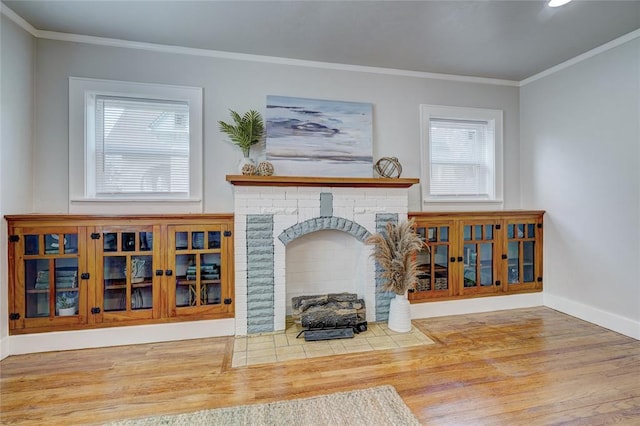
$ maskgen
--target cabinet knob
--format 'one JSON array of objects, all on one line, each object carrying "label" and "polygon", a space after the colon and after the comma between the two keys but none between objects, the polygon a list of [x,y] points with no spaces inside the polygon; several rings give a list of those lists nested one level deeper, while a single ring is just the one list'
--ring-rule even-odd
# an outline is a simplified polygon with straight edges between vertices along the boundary
[{"label": "cabinet knob", "polygon": [[456,261],[456,258],[454,257],[450,257],[450,262],[452,262],[452,263]]},{"label": "cabinet knob", "polygon": [[171,276],[173,275],[173,271],[169,269],[165,271],[165,275],[167,276]]},{"label": "cabinet knob", "polygon": [[462,262],[463,261],[463,257],[461,256],[460,255],[457,259],[458,262]]},{"label": "cabinet knob", "polygon": [[163,274],[163,270],[158,269],[158,270],[155,271],[155,275],[158,276],[162,276]]}]

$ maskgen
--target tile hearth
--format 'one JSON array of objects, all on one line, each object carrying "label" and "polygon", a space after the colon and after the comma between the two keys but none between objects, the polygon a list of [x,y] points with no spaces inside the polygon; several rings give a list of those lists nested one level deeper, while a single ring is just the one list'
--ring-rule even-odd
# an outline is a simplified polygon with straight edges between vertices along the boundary
[{"label": "tile hearth", "polygon": [[239,336],[235,338],[232,362],[232,368],[268,363],[333,355],[427,345],[436,343],[414,326],[409,333],[398,333],[389,329],[386,323],[369,323],[368,331],[360,334],[356,334],[354,338],[306,342],[303,337],[295,338],[303,327],[293,323],[288,317],[286,332],[273,333],[251,336]]}]

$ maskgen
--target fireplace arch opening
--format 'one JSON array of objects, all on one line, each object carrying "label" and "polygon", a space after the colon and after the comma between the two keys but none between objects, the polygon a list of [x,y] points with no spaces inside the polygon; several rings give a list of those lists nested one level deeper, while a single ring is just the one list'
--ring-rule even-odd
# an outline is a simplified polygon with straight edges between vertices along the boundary
[{"label": "fireplace arch opening", "polygon": [[292,241],[286,247],[286,314],[291,316],[291,301],[293,297],[346,292],[355,293],[364,298],[367,261],[369,253],[365,248],[363,243],[353,236],[343,231],[329,229],[312,232],[299,237]]}]

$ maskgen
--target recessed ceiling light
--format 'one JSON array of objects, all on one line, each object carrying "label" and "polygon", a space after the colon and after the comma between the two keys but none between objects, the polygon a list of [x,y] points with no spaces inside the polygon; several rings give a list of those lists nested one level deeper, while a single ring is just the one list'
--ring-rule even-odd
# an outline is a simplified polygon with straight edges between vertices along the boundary
[{"label": "recessed ceiling light", "polygon": [[558,7],[566,4],[570,2],[572,0],[550,0],[548,4],[549,7]]}]

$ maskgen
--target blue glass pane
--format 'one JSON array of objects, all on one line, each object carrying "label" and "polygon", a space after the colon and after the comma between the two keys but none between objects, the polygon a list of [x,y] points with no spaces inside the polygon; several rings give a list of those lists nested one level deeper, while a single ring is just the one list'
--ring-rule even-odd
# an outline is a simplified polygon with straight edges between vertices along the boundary
[{"label": "blue glass pane", "polygon": [[26,255],[35,255],[39,254],[39,235],[25,235],[24,238],[25,238],[24,253]]},{"label": "blue glass pane", "polygon": [[65,234],[64,237],[64,253],[67,254],[74,254],[78,252],[78,239],[77,234]]},{"label": "blue glass pane", "polygon": [[483,239],[482,234],[482,230],[483,226],[481,225],[475,225],[474,228],[474,236],[473,236],[475,240],[481,240]]},{"label": "blue glass pane", "polygon": [[464,228],[464,239],[465,241],[469,241],[472,239],[471,234],[471,226],[469,225],[465,225]]},{"label": "blue glass pane", "polygon": [[489,286],[493,285],[493,243],[484,243],[479,245],[480,257],[480,285],[485,286]]},{"label": "blue glass pane", "polygon": [[508,245],[508,283],[520,283],[519,272],[519,242],[509,242]]},{"label": "blue glass pane", "polygon": [[140,243],[140,251],[152,251],[153,249],[153,233],[151,232],[141,232],[139,233]]},{"label": "blue glass pane", "polygon": [[464,287],[472,287],[476,286],[477,281],[476,272],[477,248],[476,244],[465,244],[463,249],[464,257]]},{"label": "blue glass pane", "polygon": [[448,290],[448,277],[449,247],[446,245],[439,245],[435,247],[434,262],[435,269],[434,272],[434,290]]},{"label": "blue glass pane", "polygon": [[485,225],[485,240],[493,240],[493,225]]},{"label": "blue glass pane", "polygon": [[535,241],[524,241],[523,244],[523,282],[535,282],[535,272],[534,268],[535,260]]}]

